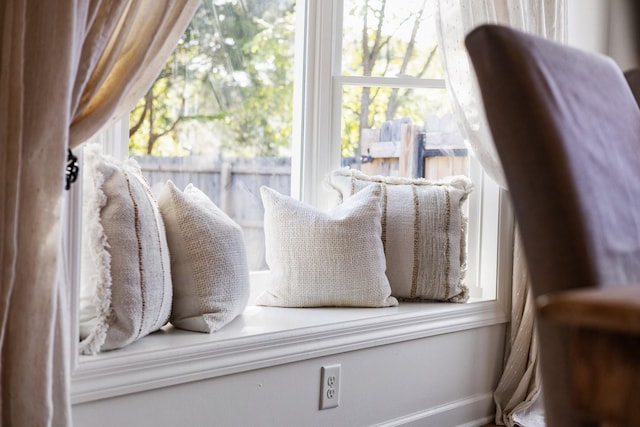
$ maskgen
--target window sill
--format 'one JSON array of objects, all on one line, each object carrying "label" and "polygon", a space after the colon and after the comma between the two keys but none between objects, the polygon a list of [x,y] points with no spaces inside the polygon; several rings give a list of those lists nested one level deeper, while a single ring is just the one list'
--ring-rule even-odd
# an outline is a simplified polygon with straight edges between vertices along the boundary
[{"label": "window sill", "polygon": [[92,356],[80,356],[72,378],[72,404],[81,403],[210,378],[366,348],[503,323],[508,321],[504,308],[496,301],[480,301],[463,304],[427,303],[401,303],[399,307],[379,308],[310,308],[302,309],[248,306],[242,315],[216,333],[206,334],[184,331],[169,326],[125,348]]}]

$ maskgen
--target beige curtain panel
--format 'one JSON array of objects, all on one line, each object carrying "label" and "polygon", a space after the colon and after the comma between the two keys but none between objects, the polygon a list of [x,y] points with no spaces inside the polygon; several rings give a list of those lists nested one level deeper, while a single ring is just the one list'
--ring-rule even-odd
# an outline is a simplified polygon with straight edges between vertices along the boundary
[{"label": "beige curtain panel", "polygon": [[[464,44],[465,35],[477,26],[486,23],[498,23],[557,41],[566,42],[566,0],[438,0],[438,25],[439,47],[446,72],[447,86],[458,122],[474,152],[486,172],[502,187],[506,186],[502,169],[486,120],[480,94]],[[506,349],[504,370],[494,395],[497,410],[496,421],[497,425],[536,427],[545,425],[541,395],[541,383],[538,372],[538,355],[534,321],[534,312],[528,284],[528,274],[520,240],[517,234],[514,243],[511,323]]]},{"label": "beige curtain panel", "polygon": [[64,171],[67,146],[73,147],[90,137],[106,124],[127,113],[151,85],[198,6],[198,0],[103,0],[64,0],[52,1],[30,0],[4,0],[0,5],[0,271],[0,424],[8,426],[62,426],[71,424],[69,399],[70,377],[70,342],[77,338],[71,335],[69,292],[60,227],[64,196]]}]

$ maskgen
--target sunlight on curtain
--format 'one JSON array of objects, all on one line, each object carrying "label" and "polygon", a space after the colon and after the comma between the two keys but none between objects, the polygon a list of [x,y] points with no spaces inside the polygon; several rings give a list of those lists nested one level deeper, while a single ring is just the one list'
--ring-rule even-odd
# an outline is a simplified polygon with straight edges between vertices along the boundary
[{"label": "sunlight on curtain", "polygon": [[[486,120],[479,90],[464,44],[464,38],[468,32],[480,24],[495,23],[506,25],[560,42],[566,42],[566,0],[439,0],[438,21],[439,43],[446,73],[447,85],[460,127],[463,131],[469,144],[485,170],[502,187],[506,186],[503,173]],[[528,284],[528,275],[519,237],[516,232],[514,247],[512,294],[512,308],[509,340],[506,346],[504,371],[494,395],[497,408],[496,423],[502,425],[544,426],[544,417],[541,413],[541,383],[538,372],[537,341],[534,331],[534,311]]]}]

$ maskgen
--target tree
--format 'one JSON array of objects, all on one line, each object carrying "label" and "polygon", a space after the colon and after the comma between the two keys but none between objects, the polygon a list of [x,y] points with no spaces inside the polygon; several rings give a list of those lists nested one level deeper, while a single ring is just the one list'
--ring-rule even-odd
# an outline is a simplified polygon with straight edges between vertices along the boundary
[{"label": "tree", "polygon": [[[345,46],[352,54],[343,55],[343,60],[351,58],[351,63],[346,65],[353,71],[363,76],[406,76],[423,77],[433,65],[437,50],[437,45],[430,46],[425,54],[424,48],[418,49],[419,31],[424,23],[424,17],[428,1],[423,0],[418,9],[402,15],[396,15],[395,11],[404,9],[397,5],[393,12],[389,11],[387,0],[365,0],[359,7],[356,3],[349,13],[362,18],[359,34],[353,33],[346,35]],[[361,87],[358,100],[354,99],[354,94],[347,92],[343,94],[343,105],[352,118],[357,114],[357,128],[352,119],[343,120],[343,156],[355,155],[358,159],[361,155],[359,144],[363,129],[371,128],[379,116],[384,120],[393,120],[401,106],[412,103],[411,89]],[[398,35],[405,30],[407,24],[411,25],[409,35]]]},{"label": "tree", "polygon": [[[186,83],[172,77],[165,67],[155,83],[138,103],[130,115],[130,128],[129,132],[130,142],[130,151],[136,154],[151,154],[155,151],[156,143],[164,138],[171,140],[176,138],[176,126],[188,117],[183,113],[186,100]],[[172,100],[177,97],[179,106],[175,112],[171,110]]]},{"label": "tree", "polygon": [[[295,2],[291,0],[217,0],[203,2],[167,64],[151,89],[140,101],[130,116],[131,129],[130,148],[136,154],[179,155],[205,153],[226,157],[289,156],[292,131],[292,111],[295,16]],[[360,21],[351,28],[345,28],[343,63],[350,71],[363,76],[382,76],[407,75],[422,77],[434,68],[437,46],[420,46],[420,33],[424,28],[427,0],[406,8],[394,2],[393,7],[385,0],[365,0],[361,2],[352,1],[349,13]],[[417,97],[411,89],[351,87],[343,92],[343,156],[359,155],[359,143],[362,130],[401,114],[416,115],[409,109]]]},{"label": "tree", "polygon": [[130,116],[130,151],[136,154],[162,154],[177,155],[208,152],[235,156],[280,155],[287,152],[291,135],[293,65],[294,5],[293,0],[272,2],[244,0],[240,1],[211,1],[203,2],[165,67],[150,90],[139,102]]}]

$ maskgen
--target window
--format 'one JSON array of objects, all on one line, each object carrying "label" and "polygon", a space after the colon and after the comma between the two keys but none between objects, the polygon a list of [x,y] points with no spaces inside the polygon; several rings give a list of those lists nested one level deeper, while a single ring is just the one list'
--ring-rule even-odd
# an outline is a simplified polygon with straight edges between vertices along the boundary
[{"label": "window", "polygon": [[[349,166],[371,173],[400,173],[400,156],[380,149],[399,141],[369,137],[385,127],[393,134],[393,126],[412,126],[410,134],[427,142],[419,160],[423,171],[412,167],[410,176],[455,172],[467,174],[477,187],[469,203],[469,263],[467,282],[478,304],[403,307],[389,311],[359,310],[356,315],[347,311],[317,310],[314,319],[297,318],[282,336],[263,323],[248,331],[233,327],[210,336],[195,334],[174,336],[168,345],[152,337],[134,350],[124,349],[122,361],[112,354],[81,360],[74,379],[75,402],[145,388],[119,370],[124,362],[141,368],[149,384],[167,384],[237,371],[234,359],[240,356],[248,368],[308,358],[338,350],[332,336],[347,337],[341,348],[353,349],[438,333],[434,329],[451,331],[506,321],[505,298],[497,293],[496,281],[509,275],[509,249],[498,242],[509,242],[510,215],[497,187],[489,181],[473,158],[468,156],[454,125],[437,50],[432,1],[395,5],[382,14],[379,1],[258,0],[241,2],[218,0],[204,2],[156,84],[131,113],[131,117],[99,136],[107,151],[121,157],[136,155],[153,188],[171,178],[181,188],[191,181],[206,192],[244,228],[252,270],[266,269],[261,231],[262,208],[258,190],[264,184],[324,209],[331,203],[322,185],[323,178],[336,167]],[[211,356],[188,367],[190,374],[175,375],[169,368],[190,359],[190,350]],[[365,65],[361,36],[365,21],[371,51],[378,36],[383,44]],[[272,332],[268,344],[283,355],[268,361],[258,354],[267,341],[259,336],[261,332]],[[298,341],[317,339],[315,354],[301,348]],[[434,159],[447,165],[444,172],[425,165]],[[233,335],[244,336],[242,345],[234,345]],[[257,316],[254,307],[249,307],[245,317]],[[497,268],[498,259],[506,256],[503,270]],[[246,336],[254,337],[255,342],[247,347]],[[384,318],[396,321],[383,328]],[[109,385],[115,374],[119,385]],[[297,327],[308,330],[291,333]]]},{"label": "window", "polygon": [[[358,168],[369,174],[401,173],[398,141],[386,141],[386,137],[375,137],[381,144],[373,143],[370,135],[382,132],[383,127],[397,128],[410,120],[411,136],[405,142],[413,138],[422,138],[421,157],[417,152],[408,157],[416,167],[407,167],[409,177],[438,178],[445,174],[462,173],[470,177],[476,187],[469,200],[468,260],[467,283],[474,298],[491,299],[496,298],[496,252],[498,229],[500,190],[484,173],[476,160],[469,156],[455,124],[445,87],[444,74],[437,49],[437,39],[435,31],[435,1],[388,5],[383,14],[380,9],[384,2],[374,1],[341,0],[330,2],[307,2],[306,42],[306,55],[302,66],[306,80],[298,85],[300,93],[295,99],[299,104],[294,124],[301,124],[294,138],[304,141],[298,162],[293,158],[294,172],[300,173],[300,188],[294,188],[303,200],[321,207],[328,207],[328,202],[319,181],[339,165]],[[362,35],[365,27],[368,39],[369,64],[364,67]],[[395,152],[391,155],[381,154],[390,144]],[[446,164],[444,170],[438,170],[438,164]],[[378,48],[377,56],[370,53]],[[368,100],[364,109],[362,99]]]},{"label": "window", "polygon": [[[296,49],[295,40],[304,41],[305,27],[296,21],[296,10],[301,7],[293,0],[238,3],[230,1],[204,2],[150,91],[140,100],[129,116],[128,154],[136,157],[156,194],[169,178],[181,188],[192,182],[243,227],[251,271],[267,270],[264,254],[263,211],[258,189],[263,184],[326,209],[330,203],[327,192],[319,185],[327,173],[341,165],[358,169],[369,175],[394,175],[435,179],[454,174],[471,175],[472,167],[463,139],[457,128],[446,90],[435,27],[435,1],[415,2],[408,0],[390,6],[379,0],[362,1],[348,0],[334,2],[330,20],[336,36],[322,30],[320,52],[330,58],[316,77],[307,77],[307,84],[328,84],[330,97],[305,98],[301,77],[311,64],[303,46]],[[490,298],[496,293],[488,286],[481,287],[477,278],[477,252],[471,249],[469,280],[475,298]],[[470,212],[472,242],[478,238],[478,211]],[[314,121],[320,126],[319,117],[304,117],[315,110],[328,118],[326,125],[313,131]],[[127,139],[121,139],[106,150],[123,154]]]},{"label": "window", "polygon": [[[341,109],[340,138],[343,165],[354,165],[371,174],[399,175],[409,177],[424,177],[436,179],[453,174],[468,174],[466,148],[456,126],[445,88],[444,73],[439,54],[434,15],[437,6],[434,1],[417,2],[407,1],[396,2],[391,6],[382,1],[363,1],[344,0],[340,35],[335,44],[334,89],[334,108]],[[448,158],[449,168],[431,161],[425,154],[431,152],[433,158],[436,150]],[[406,146],[416,138],[421,139],[417,152],[406,153]],[[403,124],[408,132],[400,131]],[[456,151],[462,156],[453,156]]]},{"label": "window", "polygon": [[202,3],[187,30],[153,86],[132,111],[130,117],[129,153],[135,156],[155,192],[159,192],[168,178],[181,189],[191,182],[243,227],[250,269],[254,271],[266,269],[262,223],[263,212],[258,187],[266,185],[286,194],[290,193],[294,62],[296,27],[296,0],[261,1],[208,1]]}]

